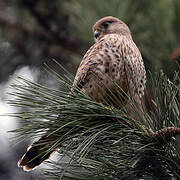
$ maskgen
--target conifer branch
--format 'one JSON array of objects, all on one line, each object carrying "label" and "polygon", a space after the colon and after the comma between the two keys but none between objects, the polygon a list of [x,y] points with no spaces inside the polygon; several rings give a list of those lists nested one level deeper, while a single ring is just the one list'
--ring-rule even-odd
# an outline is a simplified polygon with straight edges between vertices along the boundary
[{"label": "conifer branch", "polygon": [[164,145],[169,142],[171,138],[176,136],[180,134],[180,128],[174,127],[167,127],[165,128],[164,128],[155,132],[153,135],[153,136],[160,144]]},{"label": "conifer branch", "polygon": [[[12,85],[16,99],[10,101],[10,105],[22,108],[24,110],[12,115],[20,119],[21,126],[13,131],[16,135],[16,140],[21,141],[28,138],[36,138],[45,133],[48,137],[54,136],[47,144],[48,149],[47,153],[52,150],[59,148],[59,155],[60,159],[58,162],[48,161],[49,169],[44,170],[45,176],[49,179],[84,179],[115,179],[144,179],[164,177],[169,177],[179,178],[180,160],[180,149],[179,144],[180,140],[178,136],[180,133],[179,109],[180,105],[179,99],[180,91],[178,87],[175,83],[179,77],[178,73],[175,73],[175,79],[171,82],[163,72],[152,77],[152,90],[153,96],[149,100],[149,108],[153,103],[153,108],[146,111],[141,110],[137,105],[130,101],[132,108],[137,115],[136,120],[130,116],[125,108],[120,109],[110,108],[96,102],[78,89],[75,88],[73,92],[69,93],[72,87],[72,77],[66,72],[64,76],[58,74],[52,70],[50,70],[61,86],[61,90],[51,89],[25,79],[18,77],[20,83]],[[172,137],[176,137],[176,140],[169,143]]]}]

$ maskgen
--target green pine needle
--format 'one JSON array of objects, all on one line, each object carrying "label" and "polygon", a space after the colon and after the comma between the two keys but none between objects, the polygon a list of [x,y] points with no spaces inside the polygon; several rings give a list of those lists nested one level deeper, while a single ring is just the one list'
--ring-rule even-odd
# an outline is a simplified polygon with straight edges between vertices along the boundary
[{"label": "green pine needle", "polygon": [[159,139],[155,138],[154,135],[157,131],[170,126],[180,127],[180,123],[179,119],[180,115],[180,97],[179,74],[175,73],[174,79],[170,81],[165,74],[161,72],[151,76],[151,90],[145,100],[146,109],[140,109],[134,102],[130,100],[133,110],[137,114],[138,120],[130,117],[125,108],[118,109],[106,106],[96,102],[78,89],[74,89],[70,94],[72,87],[72,76],[66,71],[64,75],[60,75],[47,67],[48,71],[54,76],[61,86],[59,90],[49,88],[21,77],[17,77],[18,83],[11,86],[14,90],[12,94],[16,98],[8,102],[13,106],[19,107],[20,111],[11,115],[18,118],[22,126],[10,132],[16,133],[15,140],[18,142],[24,140],[37,138],[46,133],[48,137],[53,134],[55,138],[51,142],[47,142],[49,149],[48,153],[53,149],[60,148],[59,153],[60,160],[56,162],[51,161],[45,162],[51,167],[43,171],[47,179],[115,179],[144,179],[164,177],[173,178],[180,178],[180,144],[179,146],[180,138],[176,136],[166,143],[161,144]]}]

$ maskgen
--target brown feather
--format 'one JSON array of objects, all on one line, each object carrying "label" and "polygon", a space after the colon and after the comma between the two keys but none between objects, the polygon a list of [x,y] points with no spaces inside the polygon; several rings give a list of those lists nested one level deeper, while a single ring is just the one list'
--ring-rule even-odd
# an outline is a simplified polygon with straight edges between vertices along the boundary
[{"label": "brown feather", "polygon": [[[52,154],[57,151],[57,148],[53,150],[49,150],[51,146],[50,145],[52,141],[55,137],[54,135],[47,136],[45,133],[40,139],[35,142],[28,148],[26,153],[23,156],[18,162],[18,167],[24,167],[22,168],[26,171],[29,171],[35,168],[41,164],[41,163],[47,159],[49,159]],[[48,144],[49,141],[49,146]]]}]

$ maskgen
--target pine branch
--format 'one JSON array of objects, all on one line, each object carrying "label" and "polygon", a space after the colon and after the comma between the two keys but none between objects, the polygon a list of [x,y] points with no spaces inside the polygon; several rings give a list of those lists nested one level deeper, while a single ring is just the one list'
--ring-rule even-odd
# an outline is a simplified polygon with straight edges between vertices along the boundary
[{"label": "pine branch", "polygon": [[160,130],[158,130],[158,131],[154,133],[153,137],[157,139],[158,143],[162,143],[160,144],[164,145],[169,142],[172,137],[175,137],[180,134],[180,128],[174,127],[166,127],[168,128],[164,128]]},{"label": "pine branch", "polygon": [[59,148],[60,161],[56,162],[50,161],[46,163],[52,168],[43,171],[48,179],[141,179],[157,178],[161,177],[172,178],[180,178],[180,149],[179,144],[180,140],[178,136],[180,131],[180,126],[179,117],[180,113],[179,109],[180,105],[179,99],[180,95],[180,90],[176,83],[179,78],[179,74],[175,72],[174,80],[171,82],[163,72],[159,73],[152,77],[152,96],[149,96],[149,107],[154,107],[146,112],[141,109],[133,101],[129,102],[137,115],[138,119],[133,119],[125,108],[119,109],[108,107],[96,102],[77,88],[71,93],[69,93],[72,88],[72,78],[66,71],[62,77],[52,70],[50,70],[59,83],[62,90],[57,90],[48,88],[34,82],[18,77],[19,83],[11,85],[15,92],[13,94],[17,99],[10,101],[11,105],[25,109],[12,115],[19,118],[22,126],[12,132],[16,134],[16,140],[21,141],[30,137],[34,139],[45,133],[48,136],[54,135],[50,142],[45,142],[49,148],[47,153],[53,149]]}]

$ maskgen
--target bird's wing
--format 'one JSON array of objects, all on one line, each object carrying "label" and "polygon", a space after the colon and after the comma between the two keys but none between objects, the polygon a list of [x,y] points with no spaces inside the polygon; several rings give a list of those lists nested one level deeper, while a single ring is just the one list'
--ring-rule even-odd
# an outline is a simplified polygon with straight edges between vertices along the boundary
[{"label": "bird's wing", "polygon": [[89,49],[84,56],[78,68],[74,81],[73,86],[76,87],[82,88],[86,83],[88,77],[91,72],[98,64],[100,59],[98,59],[98,55],[100,51],[102,51],[104,44],[105,39],[102,39],[89,48]]},{"label": "bird's wing", "polygon": [[[83,58],[81,62],[77,71],[73,85],[74,87],[78,87],[82,88],[88,81],[91,75],[96,71],[98,71],[104,74],[108,69],[105,69],[105,67],[110,68],[109,63],[110,65],[110,60],[114,58],[113,51],[114,47],[116,49],[119,43],[119,37],[116,35],[106,35],[92,46],[90,48],[86,53]],[[120,54],[119,57],[120,59]]]}]

